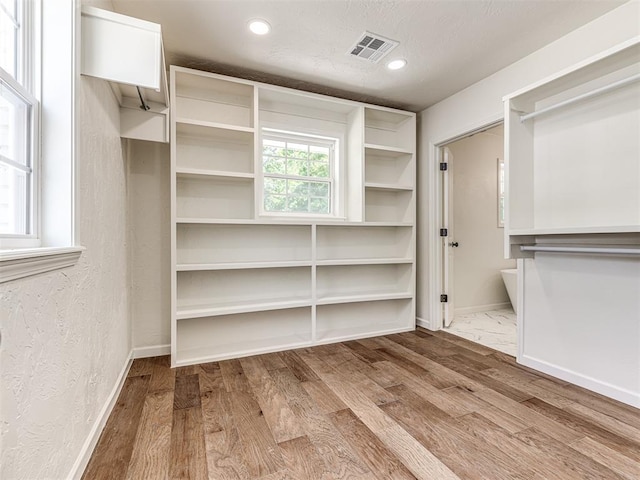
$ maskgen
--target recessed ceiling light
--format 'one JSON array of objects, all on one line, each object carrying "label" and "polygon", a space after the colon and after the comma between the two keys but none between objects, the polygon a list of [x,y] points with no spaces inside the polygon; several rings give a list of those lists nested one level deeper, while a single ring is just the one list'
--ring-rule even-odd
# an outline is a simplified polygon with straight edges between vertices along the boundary
[{"label": "recessed ceiling light", "polygon": [[264,35],[270,32],[271,26],[265,21],[260,19],[256,19],[249,22],[249,29],[254,33],[258,35]]},{"label": "recessed ceiling light", "polygon": [[407,63],[407,61],[403,59],[398,59],[396,60],[391,61],[387,64],[387,68],[391,70],[396,70],[401,69],[405,67]]}]

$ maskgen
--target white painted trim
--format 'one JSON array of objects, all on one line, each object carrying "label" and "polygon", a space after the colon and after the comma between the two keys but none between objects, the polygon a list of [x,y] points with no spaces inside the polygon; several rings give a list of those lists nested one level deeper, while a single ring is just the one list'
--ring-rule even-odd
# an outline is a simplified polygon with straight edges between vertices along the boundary
[{"label": "white painted trim", "polygon": [[[442,190],[439,178],[440,149],[447,144],[463,138],[489,126],[504,122],[504,114],[502,110],[486,117],[482,120],[465,125],[447,133],[429,144],[427,150],[428,155],[427,159],[428,183],[429,198],[427,204],[431,206],[428,210],[428,220],[429,224],[428,233],[429,250],[428,255],[428,264],[436,268],[430,268],[429,283],[429,309],[431,318],[441,319],[440,293],[444,292],[442,282],[442,263],[441,242],[439,234],[440,227],[439,222],[442,205]],[[441,321],[439,325],[435,325],[433,329],[438,330],[442,328]]]},{"label": "white painted trim", "polygon": [[133,361],[133,351],[131,351],[128,356],[115,384],[105,403],[97,417],[91,430],[75,462],[67,478],[69,480],[80,480],[88,464],[92,454],[97,444],[101,434],[120,394],[128,373]]},{"label": "white painted trim", "polygon": [[431,321],[424,319],[420,317],[416,317],[416,325],[420,327],[426,328],[426,329],[434,331],[440,329],[438,328],[434,328],[434,327],[431,322]]},{"label": "white painted trim", "polygon": [[461,315],[474,313],[478,313],[501,309],[510,308],[512,304],[509,302],[502,303],[490,304],[466,307],[454,308],[454,315]]},{"label": "white painted trim", "polygon": [[640,392],[634,392],[588,376],[579,373],[523,354],[518,360],[518,363],[533,369],[579,386],[640,409]]},{"label": "white painted trim", "polygon": [[151,357],[162,356],[171,354],[171,347],[170,343],[165,345],[159,345],[143,347],[134,348],[131,355],[133,359],[147,358]]},{"label": "white painted trim", "polygon": [[58,269],[72,266],[76,264],[81,254],[86,249],[83,247],[62,247],[58,248],[43,248],[5,251],[0,253],[0,283],[6,282],[33,275],[39,274]]}]

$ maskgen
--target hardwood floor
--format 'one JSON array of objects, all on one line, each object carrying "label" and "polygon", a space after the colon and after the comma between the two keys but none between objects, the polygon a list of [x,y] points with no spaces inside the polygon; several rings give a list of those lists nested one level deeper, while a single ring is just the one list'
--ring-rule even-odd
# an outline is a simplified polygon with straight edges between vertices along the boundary
[{"label": "hardwood floor", "polygon": [[83,479],[260,479],[264,480],[405,479],[640,479],[640,410],[517,365],[512,357],[443,332],[429,332],[419,329],[414,332],[173,369],[169,369],[169,357],[136,360],[84,474]]}]

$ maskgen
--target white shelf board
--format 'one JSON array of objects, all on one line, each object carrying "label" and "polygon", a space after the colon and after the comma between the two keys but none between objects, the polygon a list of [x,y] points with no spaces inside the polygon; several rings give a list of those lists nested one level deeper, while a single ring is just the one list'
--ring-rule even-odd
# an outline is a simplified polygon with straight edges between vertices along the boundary
[{"label": "white shelf board", "polygon": [[346,303],[352,303],[387,300],[408,299],[414,298],[412,294],[408,292],[394,292],[390,293],[368,293],[337,296],[339,295],[322,297],[317,299],[317,305],[326,305]]},{"label": "white shelf board", "polygon": [[363,259],[327,259],[319,260],[315,263],[319,266],[328,266],[351,265],[387,264],[411,264],[415,261],[411,258],[365,258]]},{"label": "white shelf board", "polygon": [[198,169],[191,168],[177,167],[176,172],[177,176],[188,177],[216,177],[232,179],[254,179],[255,177],[254,173],[235,172],[221,171]]},{"label": "white shelf board", "polygon": [[382,183],[366,182],[365,184],[365,188],[370,189],[390,191],[413,191],[414,187],[409,185],[405,185],[391,184]]},{"label": "white shelf board", "polygon": [[392,153],[394,156],[407,155],[413,155],[413,151],[402,148],[391,146],[374,144],[368,143],[364,143],[365,151],[369,150],[378,152],[383,153],[388,156]]},{"label": "white shelf board", "polygon": [[226,344],[223,351],[220,347],[212,347],[188,349],[183,349],[177,352],[175,366],[183,366],[237,358],[286,350],[311,346],[313,342],[295,335],[287,337],[282,337],[275,339],[270,338],[258,341],[252,341],[235,344]]},{"label": "white shelf board", "polygon": [[509,236],[519,236],[550,235],[573,234],[596,234],[619,233],[640,233],[640,225],[625,225],[621,226],[603,226],[581,227],[567,227],[545,228],[519,229],[509,230],[508,232]]},{"label": "white shelf board", "polygon": [[333,329],[325,331],[319,330],[316,333],[316,341],[313,345],[318,345],[332,343],[339,341],[343,342],[347,341],[393,334],[411,331],[415,330],[415,325],[399,327],[395,324],[386,324],[382,325],[374,325],[370,327],[351,327],[337,330]]},{"label": "white shelf board", "polygon": [[218,270],[245,269],[270,268],[306,267],[312,265],[311,260],[306,261],[286,261],[264,262],[246,262],[224,263],[209,263],[187,264],[176,264],[176,271],[195,271]]},{"label": "white shelf board", "polygon": [[253,301],[255,302],[248,301],[244,303],[232,302],[228,302],[215,305],[195,307],[178,307],[176,314],[176,319],[180,320],[243,313],[304,307],[311,307],[311,299],[302,299],[299,300]]},{"label": "white shelf board", "polygon": [[239,132],[254,133],[255,129],[252,127],[246,127],[238,125],[198,120],[191,119],[183,117],[179,117],[175,119],[175,124],[183,124],[190,125],[213,128],[223,130],[227,130]]}]

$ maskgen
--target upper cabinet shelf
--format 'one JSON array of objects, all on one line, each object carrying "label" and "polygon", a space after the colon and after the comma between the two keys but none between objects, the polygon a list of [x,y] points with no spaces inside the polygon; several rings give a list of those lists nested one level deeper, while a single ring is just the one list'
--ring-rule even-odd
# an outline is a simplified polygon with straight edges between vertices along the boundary
[{"label": "upper cabinet shelf", "polygon": [[532,238],[547,235],[611,233],[624,233],[640,229],[640,144],[637,139],[640,128],[640,42],[633,40],[604,52],[556,75],[505,97],[505,169],[508,202],[505,221],[506,254],[514,257],[521,256],[519,245],[532,242]]},{"label": "upper cabinet shelf", "polygon": [[81,73],[110,81],[120,103],[121,129],[121,137],[163,142],[169,142],[169,100],[161,31],[161,25],[89,6],[82,6],[82,38]]}]

